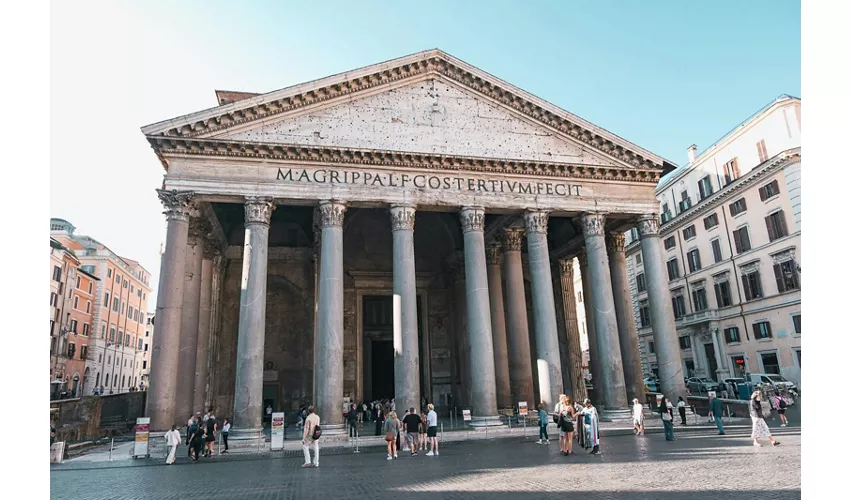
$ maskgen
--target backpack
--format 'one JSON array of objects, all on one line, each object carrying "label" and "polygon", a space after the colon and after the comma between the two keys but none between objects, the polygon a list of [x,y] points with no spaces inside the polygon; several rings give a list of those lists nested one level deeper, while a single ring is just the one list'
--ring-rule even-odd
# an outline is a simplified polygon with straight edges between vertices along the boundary
[{"label": "backpack", "polygon": [[321,426],[317,424],[314,428],[312,435],[312,440],[317,440],[321,437],[322,433]]},{"label": "backpack", "polygon": [[780,399],[779,404],[779,409],[786,409],[787,405],[787,404],[784,399]]}]

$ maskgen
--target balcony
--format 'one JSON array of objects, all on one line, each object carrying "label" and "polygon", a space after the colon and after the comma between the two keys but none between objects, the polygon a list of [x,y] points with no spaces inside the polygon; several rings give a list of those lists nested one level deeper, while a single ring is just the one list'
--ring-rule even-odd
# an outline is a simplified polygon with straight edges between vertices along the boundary
[{"label": "balcony", "polygon": [[677,327],[681,327],[714,321],[718,321],[720,318],[719,310],[715,309],[707,309],[686,315],[676,320]]}]

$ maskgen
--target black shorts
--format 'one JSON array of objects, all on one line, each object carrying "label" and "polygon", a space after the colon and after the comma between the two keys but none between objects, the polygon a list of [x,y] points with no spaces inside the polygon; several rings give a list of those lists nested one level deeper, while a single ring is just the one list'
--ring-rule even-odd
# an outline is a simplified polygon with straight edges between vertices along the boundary
[{"label": "black shorts", "polygon": [[205,437],[205,442],[214,442],[216,439],[214,434],[207,434]]},{"label": "black shorts", "polygon": [[436,426],[432,426],[427,428],[427,437],[436,437],[437,435],[437,428]]},{"label": "black shorts", "polygon": [[785,414],[786,409],[778,409],[778,414],[783,415]]},{"label": "black shorts", "polygon": [[572,422],[564,422],[563,426],[561,428],[563,432],[574,432],[574,427]]}]

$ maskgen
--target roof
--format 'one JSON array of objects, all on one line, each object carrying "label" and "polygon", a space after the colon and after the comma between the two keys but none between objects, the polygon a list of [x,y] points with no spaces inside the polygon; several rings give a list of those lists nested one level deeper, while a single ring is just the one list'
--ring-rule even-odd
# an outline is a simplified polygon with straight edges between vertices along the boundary
[{"label": "roof", "polygon": [[658,184],[657,189],[661,188],[680,176],[689,171],[703,159],[710,155],[717,146],[735,133],[747,126],[773,106],[786,101],[795,100],[800,101],[800,97],[795,97],[788,94],[783,94],[769,102],[730,130],[719,139],[706,148],[696,157],[694,161],[679,167],[664,175]]}]

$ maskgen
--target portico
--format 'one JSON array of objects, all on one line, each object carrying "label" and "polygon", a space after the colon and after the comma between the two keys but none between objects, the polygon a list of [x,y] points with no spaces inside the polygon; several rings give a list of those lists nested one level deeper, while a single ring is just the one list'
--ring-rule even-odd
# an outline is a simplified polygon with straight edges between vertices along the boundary
[{"label": "portico", "polygon": [[[500,413],[523,401],[552,409],[561,392],[581,396],[580,359],[574,302],[560,285],[573,280],[564,262],[584,251],[593,305],[593,379],[602,397],[594,403],[603,410],[626,410],[640,368],[633,317],[620,294],[625,277],[610,239],[639,224],[648,249],[659,243],[648,227],[659,211],[653,188],[670,164],[647,151],[436,49],[262,95],[219,93],[222,106],[142,128],[166,170],[160,197],[167,210],[168,230],[161,279],[148,412],[155,431],[186,421],[185,406],[199,397],[233,419],[235,433],[258,437],[267,401],[277,411],[294,411],[300,404],[314,404],[327,432],[342,424],[343,399],[396,397],[396,408],[420,407],[425,398],[440,411],[471,409],[474,425],[498,425]],[[672,334],[656,340],[657,352],[681,364],[666,279],[661,272],[648,276],[653,325],[669,323]],[[206,338],[208,351],[196,356],[176,355]],[[177,373],[195,379],[174,382]],[[192,268],[195,281],[182,279]],[[199,236],[188,228],[205,227]]]}]

